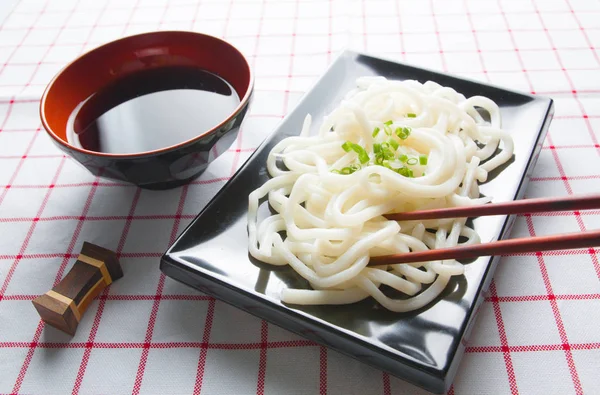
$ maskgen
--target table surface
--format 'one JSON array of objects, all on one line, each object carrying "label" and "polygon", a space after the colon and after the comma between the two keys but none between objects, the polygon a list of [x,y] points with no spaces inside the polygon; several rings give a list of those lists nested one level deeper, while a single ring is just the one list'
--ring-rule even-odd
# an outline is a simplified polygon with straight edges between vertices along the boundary
[{"label": "table surface", "polygon": [[[342,48],[355,49],[555,99],[556,113],[526,195],[534,198],[600,191],[600,1],[587,0],[450,0],[446,1],[188,0],[20,0],[0,27],[0,393],[54,394],[75,393],[327,394],[423,394],[423,390],[318,345],[300,341],[299,337],[161,276],[158,266],[159,256],[303,95]],[[152,192],[95,178],[56,149],[41,129],[37,104],[46,83],[63,65],[90,48],[125,35],[165,29],[195,30],[226,38],[244,51],[256,73],[256,97],[239,138],[197,181],[185,187],[162,192]],[[598,393],[600,386],[600,268],[596,249],[506,256],[501,260],[450,393],[459,394],[509,393],[540,394]],[[68,271],[84,240],[118,251],[125,275],[91,305],[73,339],[41,323],[30,300],[51,288]],[[600,211],[539,214],[518,217],[512,234],[516,237],[600,228]]]}]

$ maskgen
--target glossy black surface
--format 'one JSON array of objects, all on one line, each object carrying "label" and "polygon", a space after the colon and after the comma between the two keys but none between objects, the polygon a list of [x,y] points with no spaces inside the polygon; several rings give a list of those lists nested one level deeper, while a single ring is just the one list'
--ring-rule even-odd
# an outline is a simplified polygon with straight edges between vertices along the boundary
[{"label": "glossy black surface", "polygon": [[183,143],[215,127],[230,115],[240,103],[240,99],[232,86],[219,76],[197,67],[189,66],[167,66],[133,73],[116,80],[104,88],[84,100],[72,114],[67,128],[72,129],[74,133],[73,137],[87,150],[116,154],[126,154],[153,151]]},{"label": "glossy black surface", "polygon": [[244,106],[235,113],[229,122],[214,131],[188,143],[180,145],[170,150],[150,153],[146,155],[126,156],[93,156],[60,144],[56,144],[60,149],[77,160],[94,175],[118,181],[123,181],[131,183],[145,189],[161,190],[177,187],[185,184],[198,177],[216,157],[215,152],[220,154],[228,149],[236,138],[240,127],[248,108],[249,102],[246,102]]},{"label": "glossy black surface", "polygon": [[[287,267],[274,267],[249,258],[247,250],[247,195],[268,179],[265,163],[269,150],[283,138],[298,134],[306,114],[311,113],[314,120],[319,120],[337,106],[345,93],[352,88],[356,78],[365,75],[380,75],[393,79],[433,80],[443,85],[452,87],[466,96],[483,95],[495,101],[501,108],[504,129],[512,134],[515,144],[515,158],[498,174],[491,174],[488,182],[481,186],[481,191],[496,201],[507,201],[522,197],[530,173],[534,166],[551,119],[554,104],[549,99],[529,96],[352,52],[344,52],[330,67],[316,85],[230,181],[204,209],[162,258],[161,269],[171,277],[308,338],[323,344],[433,392],[441,393],[449,387],[457,370],[483,292],[488,288],[497,260],[482,257],[467,265],[464,276],[455,277],[439,299],[419,311],[400,314],[384,310],[372,299],[345,306],[294,306],[281,304],[278,295],[285,287],[308,288],[307,282]],[[479,218],[472,221],[483,242],[508,237],[513,217],[500,216]]]}]

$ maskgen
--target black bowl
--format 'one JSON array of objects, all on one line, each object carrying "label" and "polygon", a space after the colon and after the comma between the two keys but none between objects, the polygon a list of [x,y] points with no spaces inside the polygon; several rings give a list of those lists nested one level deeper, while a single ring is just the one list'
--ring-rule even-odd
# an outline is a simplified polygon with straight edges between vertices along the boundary
[{"label": "black bowl", "polygon": [[[237,49],[223,40],[204,34],[180,31],[162,31],[131,36],[105,44],[81,56],[61,70],[48,85],[41,100],[40,115],[45,130],[61,150],[79,162],[95,175],[115,180],[128,182],[147,189],[166,189],[183,185],[200,175],[212,160],[229,147],[236,137],[243,119],[247,112],[253,89],[253,76],[247,61]],[[99,90],[119,79],[137,72],[172,66],[189,66],[201,68],[222,77],[234,88],[241,100],[236,109],[225,119],[215,127],[179,144],[151,151],[128,154],[114,154],[91,151],[73,146],[68,142],[66,132],[69,117],[78,105]]]}]

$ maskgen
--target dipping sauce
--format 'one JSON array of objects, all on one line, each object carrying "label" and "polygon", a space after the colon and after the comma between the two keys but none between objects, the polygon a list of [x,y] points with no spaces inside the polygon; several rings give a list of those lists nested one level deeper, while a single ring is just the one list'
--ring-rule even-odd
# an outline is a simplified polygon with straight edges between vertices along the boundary
[{"label": "dipping sauce", "polygon": [[116,154],[138,153],[160,149],[181,143],[200,135],[224,121],[239,106],[240,100],[236,92],[228,82],[213,73],[195,67],[179,66],[167,66],[159,68],[137,72],[119,79],[95,93],[79,105],[70,116],[67,128],[67,135],[71,144],[92,151]]}]

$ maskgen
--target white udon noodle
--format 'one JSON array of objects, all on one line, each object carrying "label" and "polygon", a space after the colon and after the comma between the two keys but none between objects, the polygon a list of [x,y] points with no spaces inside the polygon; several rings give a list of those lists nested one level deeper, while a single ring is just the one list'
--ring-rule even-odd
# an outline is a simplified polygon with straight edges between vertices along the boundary
[{"label": "white udon noodle", "polygon": [[[466,239],[463,245],[480,243],[475,231],[465,225],[466,219],[454,219],[398,222],[385,219],[382,215],[387,213],[488,203],[489,198],[480,198],[478,183],[486,180],[489,172],[509,160],[513,153],[513,139],[502,130],[499,108],[492,100],[481,96],[466,98],[452,89],[430,81],[423,84],[416,81],[394,81],[379,77],[362,77],[357,80],[357,86],[323,122],[317,136],[309,136],[311,117],[307,116],[299,136],[284,139],[271,150],[267,162],[267,169],[272,178],[249,195],[248,229],[250,254],[258,260],[275,265],[289,265],[311,285],[313,289],[284,289],[280,297],[283,302],[301,305],[354,303],[371,296],[384,307],[395,312],[413,311],[429,304],[443,291],[451,277],[465,272],[463,265],[454,260],[367,267],[369,257],[456,246],[461,235]],[[405,177],[385,167],[376,165],[365,166],[350,175],[335,174],[331,170],[358,163],[356,152],[346,152],[340,147],[346,140],[360,144],[372,155],[373,144],[391,138],[383,132],[384,122],[393,120],[392,131],[397,127],[409,127],[413,130],[406,140],[397,139],[399,153],[428,155],[427,164],[413,166],[415,178]],[[258,223],[259,202],[267,195],[269,204],[276,213]],[[392,299],[378,288],[384,284],[404,294],[408,298]],[[486,123],[477,108],[488,113],[490,121]],[[375,138],[371,135],[376,126],[383,130]],[[416,114],[414,118],[407,117],[407,113]],[[280,234],[284,230],[285,240]]]}]

